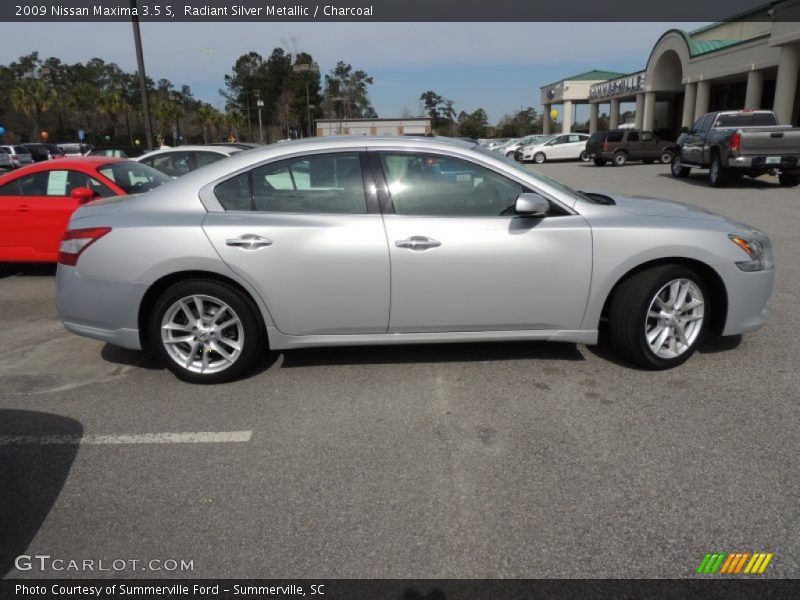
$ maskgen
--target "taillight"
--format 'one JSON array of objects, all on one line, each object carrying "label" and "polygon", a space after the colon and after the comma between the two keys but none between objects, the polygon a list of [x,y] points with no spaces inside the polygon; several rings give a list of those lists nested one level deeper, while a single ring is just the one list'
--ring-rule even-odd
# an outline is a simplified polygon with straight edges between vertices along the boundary
[{"label": "taillight", "polygon": [[608,151],[608,142],[606,141],[605,140],[602,147],[602,151]]},{"label": "taillight", "polygon": [[729,150],[733,152],[739,152],[741,145],[741,134],[738,132],[734,132],[729,139]]},{"label": "taillight", "polygon": [[92,244],[112,230],[110,227],[99,227],[97,228],[91,228],[68,230],[63,234],[59,248],[58,263],[64,265],[71,266],[75,266],[81,254]]}]

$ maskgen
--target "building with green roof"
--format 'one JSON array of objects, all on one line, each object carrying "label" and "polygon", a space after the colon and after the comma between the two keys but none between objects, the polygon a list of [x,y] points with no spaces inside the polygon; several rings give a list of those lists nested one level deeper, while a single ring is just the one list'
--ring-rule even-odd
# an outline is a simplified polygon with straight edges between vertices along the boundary
[{"label": "building with green roof", "polygon": [[643,70],[626,74],[596,68],[541,87],[541,102],[546,114],[554,110],[561,113],[562,132],[571,132],[575,105],[588,103],[590,107],[589,131],[596,130],[601,106],[608,105],[610,128],[620,127],[620,103],[635,103],[635,127],[655,131],[664,137],[675,137],[682,127],[690,127],[699,116],[714,110],[749,109],[773,109],[782,123],[797,125],[800,120],[800,91],[797,86],[800,69],[800,0],[784,0],[779,2],[768,2],[752,10],[689,32],[670,28],[656,41]]}]

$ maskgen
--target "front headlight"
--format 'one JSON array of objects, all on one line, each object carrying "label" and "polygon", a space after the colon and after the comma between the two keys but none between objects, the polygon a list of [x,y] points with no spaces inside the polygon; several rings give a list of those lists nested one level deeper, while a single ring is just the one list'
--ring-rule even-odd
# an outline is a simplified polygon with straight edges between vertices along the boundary
[{"label": "front headlight", "polygon": [[729,239],[741,249],[750,259],[743,261],[737,261],[736,264],[742,271],[760,271],[772,266],[772,259],[770,249],[767,242],[754,238],[750,238],[733,234],[729,234]]}]

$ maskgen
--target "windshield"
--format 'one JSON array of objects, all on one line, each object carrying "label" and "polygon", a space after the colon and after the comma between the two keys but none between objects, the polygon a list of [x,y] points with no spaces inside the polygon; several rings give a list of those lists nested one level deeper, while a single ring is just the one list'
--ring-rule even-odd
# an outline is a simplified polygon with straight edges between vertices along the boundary
[{"label": "windshield", "polygon": [[540,181],[546,186],[570,196],[574,198],[587,198],[584,194],[569,187],[556,180],[537,172],[526,169],[513,159],[478,146],[472,150],[481,154],[503,162],[515,172],[522,176]]},{"label": "windshield", "polygon": [[100,173],[115,183],[127,193],[130,194],[144,192],[159,186],[173,179],[146,165],[140,163],[129,161],[121,161],[103,165],[97,169]]}]

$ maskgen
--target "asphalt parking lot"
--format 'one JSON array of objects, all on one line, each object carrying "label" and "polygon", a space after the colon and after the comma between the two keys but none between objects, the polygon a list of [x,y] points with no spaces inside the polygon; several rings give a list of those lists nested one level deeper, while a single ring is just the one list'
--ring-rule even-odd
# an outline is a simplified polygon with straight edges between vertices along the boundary
[{"label": "asphalt parking lot", "polygon": [[[148,577],[690,577],[707,551],[774,552],[766,577],[800,577],[800,443],[800,377],[797,367],[800,350],[800,192],[778,186],[776,179],[744,180],[723,190],[709,188],[704,174],[675,181],[665,165],[630,165],[620,169],[570,162],[535,167],[573,187],[669,198],[695,204],[758,227],[770,236],[776,249],[777,275],[769,323],[761,330],[738,339],[709,339],[686,365],[668,372],[644,372],[625,366],[605,347],[526,343],[297,350],[265,358],[258,373],[238,383],[202,387],[185,384],[140,354],[68,334],[59,324],[53,303],[54,267],[4,267],[0,279],[0,440],[4,436],[82,436],[91,444],[37,443],[26,438],[0,444],[1,524],[13,532],[0,538],[0,574],[16,577],[97,576]],[[142,570],[142,565],[106,572],[14,570],[14,556],[44,554],[67,560],[193,560],[192,571]]]}]

